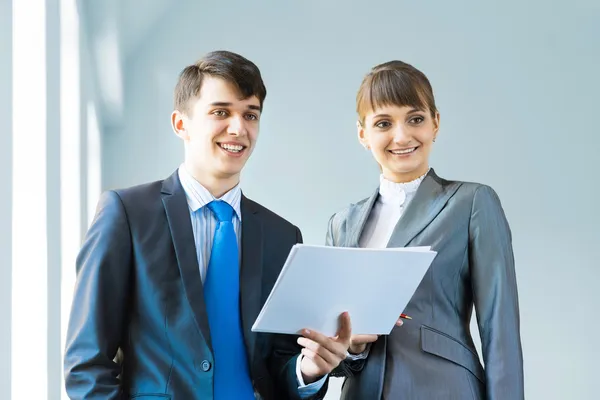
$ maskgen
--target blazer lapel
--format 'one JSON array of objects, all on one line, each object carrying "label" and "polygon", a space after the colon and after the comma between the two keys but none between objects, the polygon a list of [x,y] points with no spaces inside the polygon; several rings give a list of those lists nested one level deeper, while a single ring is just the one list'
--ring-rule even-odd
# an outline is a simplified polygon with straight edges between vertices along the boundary
[{"label": "blazer lapel", "polygon": [[359,239],[374,205],[379,195],[379,190],[377,189],[364,203],[356,205],[354,209],[350,213],[348,217],[346,226],[352,227],[350,231],[349,231],[344,244],[345,247],[359,247]]},{"label": "blazer lapel", "polygon": [[432,168],[419,187],[414,197],[408,206],[395,227],[387,246],[388,247],[404,247],[408,245],[412,239],[427,227],[432,220],[436,217],[456,191],[460,187],[459,183],[445,181],[437,176]]},{"label": "blazer lapel", "polygon": [[185,193],[179,179],[177,172],[164,181],[162,189],[162,198],[172,239],[185,293],[192,310],[198,329],[212,352],[210,333],[203,293],[203,286],[200,274],[188,205]]},{"label": "blazer lapel", "polygon": [[242,251],[242,259],[240,277],[240,287],[241,293],[240,297],[242,324],[247,348],[250,360],[254,360],[254,355],[256,340],[256,334],[251,331],[252,326],[260,311],[262,294],[263,236],[262,224],[253,203],[243,195],[241,201],[242,225],[241,245]]}]

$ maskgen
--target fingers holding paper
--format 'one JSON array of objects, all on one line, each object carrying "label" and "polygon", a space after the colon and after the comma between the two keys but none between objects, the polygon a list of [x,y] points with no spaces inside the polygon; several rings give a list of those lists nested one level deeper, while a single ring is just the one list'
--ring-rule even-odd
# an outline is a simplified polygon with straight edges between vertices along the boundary
[{"label": "fingers holding paper", "polygon": [[314,331],[306,330],[302,332],[303,337],[298,338],[298,343],[303,347],[302,351],[301,370],[305,383],[311,383],[330,373],[346,358],[351,336],[351,321],[348,313],[342,313],[340,320],[340,326],[338,333],[335,337],[330,337]]},{"label": "fingers holding paper", "polygon": [[[378,339],[379,335],[366,335],[352,335],[350,340],[349,351],[352,354],[358,354],[363,353],[366,349],[367,344],[374,342]],[[395,323],[396,326],[403,326],[402,316]]]},{"label": "fingers holding paper", "polygon": [[350,342],[349,351],[352,354],[359,354],[365,351],[368,343],[374,342],[378,339],[379,335],[352,335]]}]

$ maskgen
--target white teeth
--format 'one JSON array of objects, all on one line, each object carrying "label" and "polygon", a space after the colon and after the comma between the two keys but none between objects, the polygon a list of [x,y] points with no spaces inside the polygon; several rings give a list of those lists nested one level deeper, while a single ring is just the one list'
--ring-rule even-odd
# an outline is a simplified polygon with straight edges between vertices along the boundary
[{"label": "white teeth", "polygon": [[415,148],[413,148],[402,150],[392,150],[391,152],[394,154],[405,154],[410,153],[416,150],[416,146]]},{"label": "white teeth", "polygon": [[229,151],[234,152],[236,153],[241,151],[242,149],[243,151],[243,146],[239,145],[221,144],[220,145],[221,147]]}]

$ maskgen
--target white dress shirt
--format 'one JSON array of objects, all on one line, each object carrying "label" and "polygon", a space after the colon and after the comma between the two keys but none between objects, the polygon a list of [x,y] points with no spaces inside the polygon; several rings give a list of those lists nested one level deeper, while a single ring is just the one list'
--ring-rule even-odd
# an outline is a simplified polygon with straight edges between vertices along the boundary
[{"label": "white dress shirt", "polygon": [[[241,199],[242,193],[239,184],[223,195],[220,199],[216,199],[210,192],[191,176],[183,163],[178,170],[179,179],[186,195],[192,226],[200,275],[203,283],[204,283],[208,267],[215,230],[218,220],[206,205],[215,200],[221,200],[226,202],[235,210],[232,220],[238,240],[239,257],[241,261],[241,221],[242,217],[241,210]],[[325,382],[326,377],[309,385],[304,384],[300,368],[302,356],[298,356],[296,370],[299,386],[299,393],[302,398],[307,398],[318,392]]]},{"label": "white dress shirt", "polygon": [[404,183],[397,183],[389,181],[381,175],[380,182],[379,195],[372,209],[359,240],[359,247],[364,248],[386,248],[395,227],[407,206],[413,199],[420,184],[426,175],[426,173],[420,177],[412,181]]},{"label": "white dress shirt", "polygon": [[[190,175],[183,164],[178,171],[180,181],[185,192],[190,213],[194,239],[195,241],[197,258],[202,282],[206,281],[205,280],[211,253],[214,234],[218,221],[209,208],[204,206],[217,199],[205,188]],[[218,199],[228,203],[234,210],[232,221],[238,240],[239,253],[241,258],[241,248],[240,244],[241,234],[241,189],[239,184]]]},{"label": "white dress shirt", "polygon": [[[368,218],[362,233],[359,239],[359,247],[364,248],[385,248],[387,245],[400,218],[408,205],[414,197],[421,183],[427,174],[427,173],[412,181],[404,183],[398,183],[392,182],[380,175],[380,180],[379,195]],[[358,355],[350,354],[349,359],[353,360],[362,359],[367,357],[370,349],[370,344],[368,344],[366,350]]]}]

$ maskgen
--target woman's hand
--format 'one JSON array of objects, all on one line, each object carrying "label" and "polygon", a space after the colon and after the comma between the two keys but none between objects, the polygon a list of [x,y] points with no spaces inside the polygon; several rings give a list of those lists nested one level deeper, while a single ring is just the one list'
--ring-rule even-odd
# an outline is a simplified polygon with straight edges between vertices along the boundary
[{"label": "woman's hand", "polygon": [[[365,351],[368,343],[374,342],[378,339],[379,335],[351,335],[350,341],[349,352],[352,354],[359,354]],[[399,318],[396,323],[396,326],[402,326],[403,322],[401,318]]]}]

